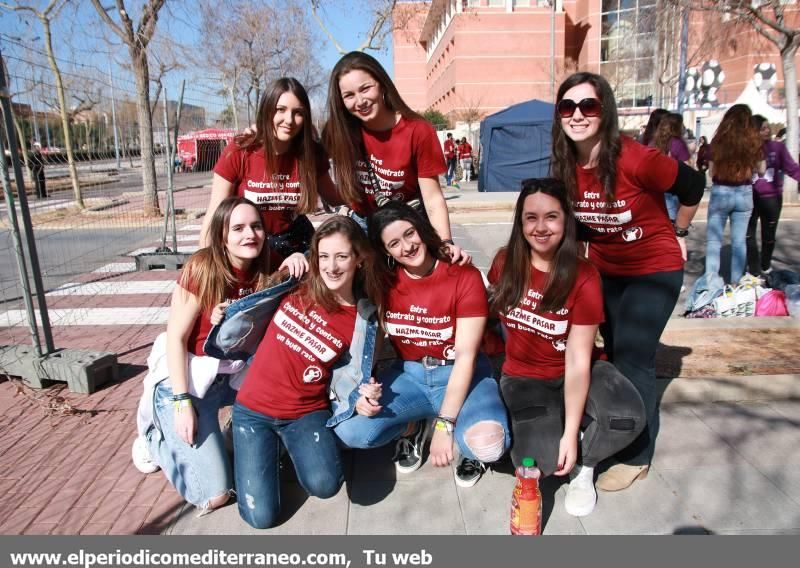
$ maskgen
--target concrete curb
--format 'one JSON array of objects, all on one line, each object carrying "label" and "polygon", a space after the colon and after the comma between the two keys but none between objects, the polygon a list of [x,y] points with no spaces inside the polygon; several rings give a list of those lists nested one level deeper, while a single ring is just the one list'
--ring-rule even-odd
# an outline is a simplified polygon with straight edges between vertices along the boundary
[{"label": "concrete curb", "polygon": [[665,331],[708,331],[720,329],[730,330],[734,329],[745,330],[753,330],[776,329],[783,330],[800,328],[800,319],[789,317],[757,317],[696,319],[680,317],[673,317],[668,321]]},{"label": "concrete curb", "polygon": [[800,399],[800,374],[779,374],[772,375],[727,376],[723,377],[690,378],[658,379],[658,387],[662,403],[692,403],[737,402]]}]

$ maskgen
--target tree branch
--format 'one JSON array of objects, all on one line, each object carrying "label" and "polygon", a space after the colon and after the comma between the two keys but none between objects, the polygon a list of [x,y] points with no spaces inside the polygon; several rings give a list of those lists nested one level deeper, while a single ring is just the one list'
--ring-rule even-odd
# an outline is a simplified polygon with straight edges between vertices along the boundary
[{"label": "tree branch", "polygon": [[317,12],[319,0],[310,0],[311,10],[313,16],[322,30],[328,37],[331,41],[339,53],[343,55],[348,52],[340,45],[336,39],[328,29]]}]

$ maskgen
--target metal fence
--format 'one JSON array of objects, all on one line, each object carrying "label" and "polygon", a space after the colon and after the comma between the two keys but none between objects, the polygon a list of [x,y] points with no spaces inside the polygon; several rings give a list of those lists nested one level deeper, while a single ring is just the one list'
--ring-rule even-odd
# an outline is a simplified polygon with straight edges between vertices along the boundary
[{"label": "metal fence", "polygon": [[[214,85],[189,84],[182,97],[178,135],[201,134],[181,144],[192,151],[177,152],[173,142],[181,92],[173,86],[151,85],[151,106],[159,214],[149,216],[144,209],[143,169],[135,82],[125,69],[106,62],[58,60],[64,97],[60,97],[56,79],[45,54],[25,45],[2,43],[9,116],[3,120],[12,126],[13,133],[3,130],[3,145],[16,216],[24,242],[25,226],[33,233],[43,294],[52,327],[84,323],[89,309],[97,303],[97,297],[114,293],[105,282],[112,276],[136,270],[135,256],[165,246],[183,253],[197,250],[197,234],[174,234],[173,229],[198,226],[209,197],[212,168],[234,126],[232,114]],[[7,196],[0,196],[0,346],[32,343],[25,306],[26,297],[25,280],[36,282],[26,244],[26,279],[18,271],[12,217]],[[167,188],[172,177],[176,216],[168,218]],[[24,214],[17,183],[25,189],[30,214]],[[40,336],[48,334],[37,314]],[[17,182],[15,172],[23,177]]]}]

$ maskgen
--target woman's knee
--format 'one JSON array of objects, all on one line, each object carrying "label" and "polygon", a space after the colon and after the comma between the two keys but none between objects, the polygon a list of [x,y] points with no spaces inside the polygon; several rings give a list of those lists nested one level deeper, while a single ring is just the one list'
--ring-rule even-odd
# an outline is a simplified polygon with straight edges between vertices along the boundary
[{"label": "woman's knee", "polygon": [[464,434],[464,442],[469,450],[477,460],[484,462],[494,462],[499,460],[506,451],[506,445],[507,433],[505,428],[500,422],[489,420],[484,420],[474,424],[467,429]]},{"label": "woman's knee", "polygon": [[302,485],[309,495],[315,497],[323,499],[327,499],[337,495],[344,480],[340,472],[336,471],[316,471],[308,475],[304,475],[302,479]]},{"label": "woman's knee", "polygon": [[239,495],[238,508],[240,516],[248,525],[258,529],[265,529],[274,526],[277,522],[280,509],[278,503],[257,503],[252,495],[249,494]]}]

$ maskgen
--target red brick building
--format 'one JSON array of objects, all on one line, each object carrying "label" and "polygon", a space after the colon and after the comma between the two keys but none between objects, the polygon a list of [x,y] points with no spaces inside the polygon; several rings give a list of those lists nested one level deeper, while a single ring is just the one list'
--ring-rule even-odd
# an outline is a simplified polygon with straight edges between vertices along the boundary
[{"label": "red brick building", "polygon": [[[394,65],[396,83],[406,101],[415,109],[435,108],[455,120],[464,120],[465,115],[487,115],[529,98],[551,100],[553,89],[568,74],[578,69],[603,73],[616,90],[620,107],[646,112],[648,106],[670,106],[676,99],[681,14],[664,0],[434,0],[399,2],[395,10]],[[692,12],[689,27],[688,66],[702,67],[706,61],[717,60],[726,76],[716,96],[720,104],[733,103],[753,76],[754,65],[773,62],[778,69],[777,84],[770,98],[771,104],[781,106],[783,79],[777,48],[749,28],[732,26],[722,14]],[[787,7],[787,17],[792,27],[800,27],[800,12],[796,0],[783,0]]]}]

